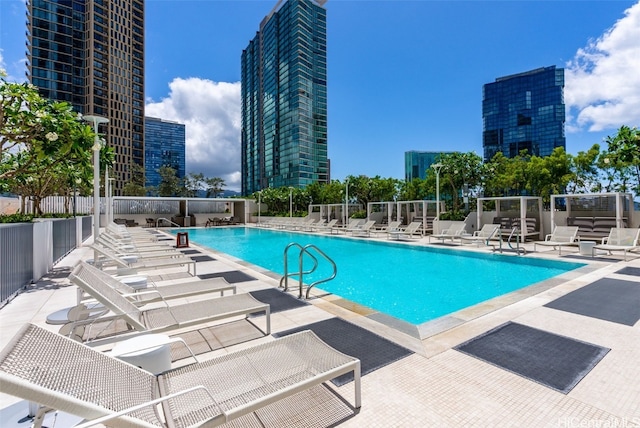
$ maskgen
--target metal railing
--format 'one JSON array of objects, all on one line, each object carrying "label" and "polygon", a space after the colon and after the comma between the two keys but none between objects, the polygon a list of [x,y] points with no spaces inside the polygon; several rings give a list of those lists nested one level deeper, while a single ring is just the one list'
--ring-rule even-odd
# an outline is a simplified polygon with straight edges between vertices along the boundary
[{"label": "metal railing", "polygon": [[[305,297],[308,300],[311,289],[317,285],[331,280],[335,278],[337,274],[337,266],[333,260],[316,246],[312,244],[309,244],[303,247],[303,246],[294,242],[287,245],[284,250],[284,274],[280,281],[280,287],[284,288],[284,291],[288,291],[288,277],[297,276],[299,280],[299,294],[298,298],[303,299],[304,279],[304,275],[308,275],[316,271],[319,265],[317,257],[309,251],[312,250],[319,254],[332,265],[333,272],[329,277],[315,281],[307,286]],[[299,265],[299,271],[288,273],[288,250],[293,247],[301,249],[298,257]],[[309,256],[313,262],[313,267],[305,272],[304,267],[304,260],[305,255]]]}]

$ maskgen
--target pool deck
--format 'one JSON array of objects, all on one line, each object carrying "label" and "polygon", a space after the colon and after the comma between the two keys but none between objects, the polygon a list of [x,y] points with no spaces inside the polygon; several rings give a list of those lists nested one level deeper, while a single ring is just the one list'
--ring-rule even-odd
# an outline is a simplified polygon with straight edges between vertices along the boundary
[{"label": "pool deck", "polygon": [[[544,307],[546,303],[604,277],[640,283],[640,277],[615,273],[624,267],[640,267],[640,255],[634,254],[625,263],[621,253],[593,258],[578,256],[578,248],[563,249],[563,257],[546,247],[533,252],[533,243],[526,243],[527,256],[585,262],[589,266],[483,303],[412,329],[406,325],[337,297],[316,292],[311,305],[272,314],[272,333],[338,316],[387,338],[413,351],[411,355],[362,377],[362,408],[357,413],[347,406],[345,418],[345,401],[353,403],[353,382],[340,387],[326,384],[336,395],[294,397],[282,405],[269,408],[269,422],[264,426],[419,427],[431,426],[580,427],[640,427],[640,321],[630,326]],[[612,349],[569,393],[565,394],[457,351],[453,347],[509,321],[514,322]],[[29,321],[56,332],[60,326],[45,324],[47,315],[76,303],[76,289],[61,271],[92,255],[90,249],[84,247],[74,251],[57,264],[53,272],[17,296],[0,310],[0,346],[4,347],[20,326]],[[258,279],[236,283],[239,293],[278,286],[278,281],[274,275],[243,262],[197,246],[190,246],[213,256],[216,260],[198,262],[198,274],[240,271]],[[10,422],[9,418],[26,408],[26,402],[0,393],[0,426],[27,426]],[[145,272],[151,279],[164,283],[184,281],[187,277],[183,268]],[[198,357],[202,360],[233,350],[274,339],[247,333],[247,340]],[[220,341],[238,339],[238,326],[224,321],[218,325]],[[421,239],[406,241],[406,245],[423,245],[444,246]],[[491,252],[485,247],[456,245],[461,250]],[[372,235],[371,239],[387,240],[384,235]],[[290,416],[304,410],[304,417]],[[207,297],[184,299],[192,301]]]}]

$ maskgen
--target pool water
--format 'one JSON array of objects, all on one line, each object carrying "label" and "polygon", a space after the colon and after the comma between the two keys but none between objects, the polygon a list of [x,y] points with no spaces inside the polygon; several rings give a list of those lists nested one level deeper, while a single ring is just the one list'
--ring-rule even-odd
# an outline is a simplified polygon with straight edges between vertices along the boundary
[{"label": "pool water", "polygon": [[[321,289],[413,324],[419,324],[581,267],[585,264],[548,260],[418,246],[368,240],[345,239],[338,237],[239,227],[231,228],[186,229],[192,242],[233,256],[282,275],[284,271],[284,248],[294,241],[302,246],[313,244],[335,261],[338,273],[335,279],[319,285]],[[330,264],[318,256],[319,266],[316,274],[305,278],[305,283],[328,277],[332,271]],[[299,251],[289,250],[288,265],[290,272],[298,270]],[[289,278],[289,287],[296,289],[298,282],[296,278]],[[306,270],[312,266],[311,259],[305,257],[304,266]]]}]

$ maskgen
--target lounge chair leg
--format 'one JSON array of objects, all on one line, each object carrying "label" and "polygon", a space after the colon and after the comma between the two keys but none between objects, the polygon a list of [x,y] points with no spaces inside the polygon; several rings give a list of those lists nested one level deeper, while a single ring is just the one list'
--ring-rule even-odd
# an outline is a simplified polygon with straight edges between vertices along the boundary
[{"label": "lounge chair leg", "polygon": [[358,359],[356,366],[354,370],[354,378],[355,408],[357,409],[361,408],[361,363]]}]

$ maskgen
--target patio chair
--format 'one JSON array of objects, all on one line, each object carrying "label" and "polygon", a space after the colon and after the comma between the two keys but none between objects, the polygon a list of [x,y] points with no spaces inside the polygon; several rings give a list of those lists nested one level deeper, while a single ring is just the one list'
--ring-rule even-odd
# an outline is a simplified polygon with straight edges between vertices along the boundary
[{"label": "patio chair", "polygon": [[548,246],[552,246],[554,251],[558,247],[558,254],[561,256],[562,246],[575,245],[579,228],[578,226],[556,226],[551,234],[546,235],[544,241],[538,241],[534,242],[534,252],[536,249],[537,245]]},{"label": "patio chair", "polygon": [[610,232],[608,237],[602,238],[602,243],[594,246],[592,252],[592,257],[596,250],[606,250],[610,256],[613,251],[624,251],[624,260],[627,261],[627,253],[636,251],[640,249],[640,228],[611,228]]},{"label": "patio chair", "polygon": [[488,241],[496,235],[500,226],[501,225],[495,224],[484,224],[480,230],[475,231],[472,235],[468,236],[464,235],[460,235],[459,238],[462,244],[475,244],[479,246],[483,244],[487,245]]},{"label": "patio chair", "polygon": [[107,343],[143,333],[157,333],[174,330],[223,319],[262,312],[266,312],[266,335],[270,334],[270,305],[259,301],[247,293],[237,294],[171,306],[164,302],[164,306],[148,309],[141,309],[117,290],[105,284],[104,279],[97,269],[93,269],[84,262],[80,262],[74,269],[69,277],[71,281],[100,303],[113,312],[113,314],[88,320],[75,320],[62,327],[61,332],[79,338],[83,341],[92,340],[92,324],[97,322],[101,323],[110,322],[121,319],[136,332],[116,333],[109,338],[104,339],[99,343]]},{"label": "patio chair", "polygon": [[411,223],[405,228],[401,230],[390,232],[388,234],[388,239],[400,240],[417,239],[422,238],[422,234],[420,233],[416,236],[420,229],[422,225],[422,221],[417,221]]},{"label": "patio chair", "polygon": [[105,236],[105,234],[101,234],[95,241],[94,244],[108,249],[121,256],[137,256],[140,258],[162,258],[184,256],[185,254],[168,245],[160,244],[153,246],[138,246],[134,244],[126,244],[115,241],[113,241]]},{"label": "patio chair", "polygon": [[87,421],[77,427],[99,425],[126,427],[173,427],[218,426],[244,416],[255,419],[251,423],[257,423],[255,416],[246,416],[263,407],[323,383],[341,374],[353,372],[355,381],[354,408],[361,408],[360,361],[336,350],[325,343],[309,330],[293,334],[208,360],[169,370],[155,375],[97,350],[31,324],[25,324],[0,353],[0,392],[40,404],[44,412],[53,409],[82,417]]},{"label": "patio chair", "polygon": [[[179,266],[187,266],[187,272],[194,276],[196,275],[196,261],[183,255],[174,257],[168,256],[164,258],[146,259],[135,256],[128,258],[117,253],[108,248],[98,245],[89,245],[93,250],[106,258],[111,263],[116,265],[124,271],[131,270],[136,272],[138,271],[153,270],[161,268],[169,268]],[[102,262],[98,260],[96,264],[99,268]],[[191,264],[193,267],[193,273],[191,273]]]},{"label": "patio chair", "polygon": [[375,226],[375,220],[370,220],[372,221],[368,221],[356,228],[351,230],[352,237],[353,236],[364,236],[369,237],[371,233],[372,228]]},{"label": "patio chair", "polygon": [[[94,287],[105,286],[112,288],[131,300],[137,304],[144,304],[148,303],[211,293],[219,293],[222,297],[225,291],[230,291],[236,295],[236,286],[228,283],[224,278],[213,278],[202,280],[170,284],[168,285],[158,286],[152,283],[144,288],[134,288],[122,282],[118,277],[114,277],[84,262],[80,262],[74,267],[73,274],[79,278],[83,277],[83,270],[90,270],[93,276],[95,282]],[[82,288],[79,288],[78,299],[78,304],[82,304]]]},{"label": "patio chair", "polygon": [[448,239],[452,241],[457,238],[463,236],[466,232],[466,223],[463,221],[451,221],[449,227],[440,231],[442,232],[435,234],[429,235],[429,241],[430,243],[432,238],[440,239],[442,243]]},{"label": "patio chair", "polygon": [[311,227],[311,231],[316,232],[324,232],[331,231],[333,227],[337,224],[338,220],[337,219],[333,219],[327,223],[322,224],[314,225]]}]

